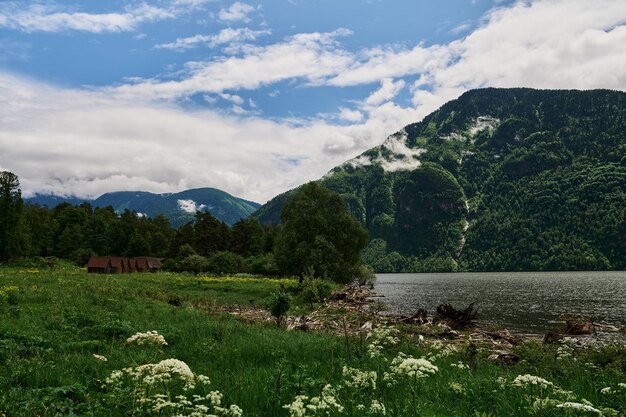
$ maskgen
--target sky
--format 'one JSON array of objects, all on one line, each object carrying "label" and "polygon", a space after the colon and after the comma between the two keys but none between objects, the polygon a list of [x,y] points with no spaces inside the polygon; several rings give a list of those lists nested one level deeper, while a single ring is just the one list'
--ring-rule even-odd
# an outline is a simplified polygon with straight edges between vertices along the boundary
[{"label": "sky", "polygon": [[94,197],[110,191],[138,190],[163,193],[201,187],[214,187],[261,204],[280,193],[326,174],[330,169],[383,142],[387,136],[416,121],[470,89],[485,87],[526,87],[560,89],[626,89],[626,1],[620,0],[439,0],[286,0],[258,1],[184,0],[137,1],[133,0],[36,1],[0,1],[0,170],[10,170],[19,176],[24,196],[40,193]]}]

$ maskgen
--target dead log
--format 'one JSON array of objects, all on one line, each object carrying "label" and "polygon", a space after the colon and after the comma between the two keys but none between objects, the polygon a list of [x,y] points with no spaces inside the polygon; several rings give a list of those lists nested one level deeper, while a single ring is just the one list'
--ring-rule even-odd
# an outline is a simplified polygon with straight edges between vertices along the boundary
[{"label": "dead log", "polygon": [[478,311],[474,307],[475,303],[471,303],[467,308],[460,310],[453,307],[449,302],[445,304],[442,304],[437,307],[435,316],[433,321],[436,323],[444,323],[454,330],[460,330],[475,327],[478,315]]}]

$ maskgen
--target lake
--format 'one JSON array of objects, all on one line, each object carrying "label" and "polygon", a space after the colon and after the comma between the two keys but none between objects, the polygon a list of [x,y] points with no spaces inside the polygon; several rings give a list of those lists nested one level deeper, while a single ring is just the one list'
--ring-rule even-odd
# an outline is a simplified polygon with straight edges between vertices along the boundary
[{"label": "lake", "polygon": [[411,315],[419,308],[425,308],[431,318],[438,305],[448,302],[458,308],[463,308],[473,302],[479,311],[479,322],[526,333],[543,333],[553,329],[561,314],[580,314],[597,322],[626,326],[626,271],[611,272],[587,272],[455,273],[377,274],[376,293],[384,296],[383,300],[394,313]]}]

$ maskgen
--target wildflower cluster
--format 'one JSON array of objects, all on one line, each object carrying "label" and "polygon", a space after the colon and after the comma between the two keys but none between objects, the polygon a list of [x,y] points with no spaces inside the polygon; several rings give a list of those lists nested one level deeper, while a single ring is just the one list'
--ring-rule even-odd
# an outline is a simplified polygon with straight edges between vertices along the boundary
[{"label": "wildflower cluster", "polygon": [[14,299],[16,295],[19,291],[19,288],[16,286],[1,286],[0,289],[0,302],[8,302],[10,303],[12,299]]},{"label": "wildflower cluster", "polygon": [[326,385],[323,389],[321,394],[322,395],[310,398],[304,395],[296,396],[293,402],[282,407],[288,410],[290,417],[323,416],[329,416],[336,412],[340,413],[343,412],[344,408],[339,402],[336,396],[336,392],[331,385]]},{"label": "wildflower cluster", "polygon": [[553,383],[544,379],[540,377],[528,374],[523,375],[518,375],[511,384],[514,386],[518,387],[522,387],[535,386],[544,389],[550,387],[554,385]]},{"label": "wildflower cluster", "polygon": [[152,330],[154,331],[149,331],[144,333],[140,332],[133,335],[126,340],[127,343],[132,344],[142,345],[147,344],[161,345],[165,346],[167,343],[164,337],[157,332],[158,331]]},{"label": "wildflower cluster", "polygon": [[[105,381],[105,386],[114,392],[118,392],[130,388],[136,397],[139,405],[137,411],[147,411],[161,414],[165,413],[177,416],[201,417],[207,415],[229,417],[241,417],[243,413],[239,406],[233,405],[226,407],[222,405],[223,394],[218,391],[212,391],[206,395],[190,395],[186,393],[196,388],[198,384],[207,386],[211,383],[207,376],[194,374],[185,362],[171,358],[159,362],[155,364],[149,364],[113,371]],[[175,395],[180,387],[185,394]]]},{"label": "wildflower cluster", "polygon": [[626,394],[626,383],[618,383],[616,387],[615,388],[609,387],[602,388],[600,391],[601,394],[607,395],[612,394],[616,394],[622,391]]},{"label": "wildflower cluster", "polygon": [[[527,374],[525,375],[520,375],[514,379],[511,386],[518,387],[539,387],[539,397],[535,399],[530,408],[535,412],[552,408],[568,410],[577,413],[593,413],[597,415],[613,416],[617,416],[618,412],[614,409],[603,407],[595,407],[592,403],[585,399],[578,400],[572,391],[565,390],[559,387],[555,384],[540,377]],[[550,396],[542,397],[541,392],[548,388],[552,389]],[[600,391],[604,394],[610,394],[612,391],[611,387],[606,387]],[[622,385],[626,388],[626,384]]]},{"label": "wildflower cluster", "polygon": [[345,386],[359,390],[364,389],[370,389],[375,390],[376,388],[377,373],[374,371],[362,371],[358,369],[344,366],[342,372],[345,382],[344,381]]},{"label": "wildflower cluster", "polygon": [[455,367],[459,369],[464,370],[465,368],[465,370],[469,369],[469,366],[466,364],[460,361],[456,362],[458,363],[453,363],[449,366],[454,367]]},{"label": "wildflower cluster", "polygon": [[356,409],[362,414],[368,414],[372,416],[382,416],[386,415],[386,408],[383,404],[376,400],[372,400],[372,401],[368,407],[362,404],[357,405]]},{"label": "wildflower cluster", "polygon": [[158,384],[167,384],[182,385],[184,390],[189,390],[195,388],[196,380],[203,383],[210,382],[203,376],[196,377],[187,364],[181,360],[170,358],[154,364],[141,365],[135,368],[131,367],[120,370],[113,371],[110,376],[106,379],[106,384],[112,387],[120,386],[126,379],[130,379],[140,386],[152,386]]},{"label": "wildflower cluster", "polygon": [[385,347],[393,346],[399,343],[399,339],[398,337],[399,331],[395,328],[382,326],[377,328],[376,328],[367,334],[367,338],[370,342],[367,347],[368,356],[373,359],[381,357]]},{"label": "wildflower cluster", "polygon": [[413,379],[425,378],[438,372],[438,367],[434,365],[428,360],[424,358],[415,358],[400,352],[397,357],[393,359],[390,368],[390,372],[385,372],[383,378],[389,385],[393,385],[397,381],[397,377]]},{"label": "wildflower cluster", "polygon": [[556,405],[557,408],[568,409],[578,411],[595,413],[599,415],[603,414],[601,410],[595,408],[591,405],[585,403],[569,402],[564,402],[564,403]]},{"label": "wildflower cluster", "polygon": [[435,361],[446,357],[451,356],[459,352],[459,348],[452,344],[444,344],[438,341],[431,344],[430,347],[433,351],[428,357],[428,360]]},{"label": "wildflower cluster", "polygon": [[93,357],[98,360],[103,362],[107,362],[109,360],[104,356],[96,354],[93,354]]}]

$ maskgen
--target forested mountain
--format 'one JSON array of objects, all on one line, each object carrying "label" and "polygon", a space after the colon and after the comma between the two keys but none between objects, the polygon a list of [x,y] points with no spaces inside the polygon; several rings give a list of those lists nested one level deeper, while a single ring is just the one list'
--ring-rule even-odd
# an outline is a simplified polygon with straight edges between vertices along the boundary
[{"label": "forested mountain", "polygon": [[247,217],[258,208],[259,204],[238,198],[218,189],[210,188],[199,188],[171,194],[158,194],[136,191],[106,193],[94,200],[86,200],[75,198],[69,198],[47,195],[37,195],[25,199],[26,203],[43,205],[52,208],[62,203],[68,203],[76,205],[86,202],[95,207],[106,207],[111,206],[118,214],[127,209],[153,218],[160,214],[164,215],[174,228],[194,220],[196,210],[210,213],[215,217],[229,225],[232,225],[239,220]]},{"label": "forested mountain", "polygon": [[[341,194],[353,213],[369,229],[370,242],[364,253],[365,259],[378,271],[464,271],[626,269],[626,93],[606,90],[583,91],[565,90],[503,89],[489,88],[470,91],[444,105],[418,123],[412,124],[386,139],[384,143],[335,168],[319,181],[326,187]],[[290,192],[277,197],[259,209],[255,215],[263,222],[278,222],[281,207],[290,197]]]}]

